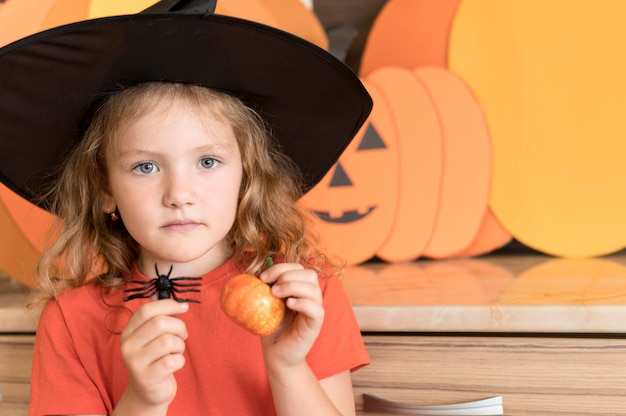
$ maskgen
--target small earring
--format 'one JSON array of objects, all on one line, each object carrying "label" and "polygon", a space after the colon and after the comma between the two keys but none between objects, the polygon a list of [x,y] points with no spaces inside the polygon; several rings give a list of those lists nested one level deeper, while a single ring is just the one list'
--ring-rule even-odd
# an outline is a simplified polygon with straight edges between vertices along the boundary
[{"label": "small earring", "polygon": [[115,222],[116,221],[120,218],[117,216],[115,211],[111,212],[110,215],[111,221]]}]

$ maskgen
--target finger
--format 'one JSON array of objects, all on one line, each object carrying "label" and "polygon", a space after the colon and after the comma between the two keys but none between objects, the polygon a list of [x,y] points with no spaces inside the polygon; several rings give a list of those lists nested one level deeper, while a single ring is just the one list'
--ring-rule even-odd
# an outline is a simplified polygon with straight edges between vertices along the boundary
[{"label": "finger", "polygon": [[142,305],[133,315],[126,326],[122,334],[124,337],[124,333],[128,334],[132,333],[142,326],[148,321],[154,317],[161,315],[175,315],[184,313],[188,310],[189,306],[188,304],[183,302],[181,303],[175,301],[171,299],[165,299],[157,301],[149,302]]},{"label": "finger", "polygon": [[283,298],[307,298],[317,303],[321,304],[323,299],[322,293],[319,284],[317,280],[312,281],[310,280],[290,280],[281,278],[279,281],[272,286],[272,292],[276,297]]},{"label": "finger", "polygon": [[184,356],[181,352],[180,354],[171,354],[164,356],[151,365],[150,372],[154,372],[155,377],[162,376],[166,376],[183,368],[185,364],[185,360]]},{"label": "finger", "polygon": [[267,283],[273,283],[276,281],[284,274],[291,271],[301,271],[305,269],[301,264],[297,263],[277,263],[263,272],[260,276],[261,280]]},{"label": "finger", "polygon": [[287,299],[286,303],[288,308],[292,311],[298,313],[298,317],[304,317],[311,320],[321,323],[324,319],[325,311],[322,304],[310,299],[306,298],[298,298],[292,297]]},{"label": "finger", "polygon": [[185,343],[183,339],[175,335],[169,334],[162,334],[151,341],[142,348],[133,356],[129,357],[129,364],[135,371],[139,371],[143,368],[151,367],[160,362],[156,367],[163,367],[161,371],[176,371],[172,368],[176,367],[176,362],[170,364],[175,367],[169,367],[169,359],[164,361],[162,359],[171,355],[182,355],[185,350]]},{"label": "finger", "polygon": [[151,318],[131,333],[123,333],[122,344],[125,348],[125,352],[130,355],[146,346],[158,338],[163,335],[171,335],[183,340],[187,340],[187,331],[185,323],[178,318],[166,315],[159,315]]}]

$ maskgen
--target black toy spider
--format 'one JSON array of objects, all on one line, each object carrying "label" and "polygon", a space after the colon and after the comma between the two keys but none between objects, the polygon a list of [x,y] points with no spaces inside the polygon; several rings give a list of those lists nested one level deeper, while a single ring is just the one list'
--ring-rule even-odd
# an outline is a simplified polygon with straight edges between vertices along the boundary
[{"label": "black toy spider", "polygon": [[126,283],[132,283],[141,284],[142,286],[135,288],[123,290],[126,293],[136,293],[124,298],[124,302],[139,298],[151,298],[156,292],[158,295],[158,299],[167,299],[171,297],[178,302],[191,302],[200,303],[200,301],[193,299],[181,299],[176,294],[201,291],[195,287],[200,286],[200,283],[179,283],[182,281],[197,281],[202,279],[198,277],[182,277],[170,278],[173,267],[172,265],[167,275],[161,275],[155,263],[156,278],[146,282],[142,280],[127,280]]}]

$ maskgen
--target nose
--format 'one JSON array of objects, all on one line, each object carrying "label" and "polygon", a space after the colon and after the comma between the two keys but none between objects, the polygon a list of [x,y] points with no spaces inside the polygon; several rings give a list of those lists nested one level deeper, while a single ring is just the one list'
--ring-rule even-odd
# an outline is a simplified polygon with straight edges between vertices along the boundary
[{"label": "nose", "polygon": [[163,195],[163,205],[169,207],[182,207],[186,205],[193,205],[196,201],[196,194],[193,185],[193,179],[191,175],[180,172],[171,172],[167,175],[166,180],[165,189]]}]

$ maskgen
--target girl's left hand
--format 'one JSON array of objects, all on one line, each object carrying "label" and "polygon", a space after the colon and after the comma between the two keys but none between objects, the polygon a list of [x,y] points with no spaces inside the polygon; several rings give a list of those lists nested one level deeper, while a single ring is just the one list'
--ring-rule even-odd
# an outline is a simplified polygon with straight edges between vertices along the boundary
[{"label": "girl's left hand", "polygon": [[285,299],[287,309],[284,322],[276,332],[262,338],[262,345],[267,369],[277,371],[288,369],[303,363],[319,333],[324,319],[324,310],[322,302],[322,293],[319,285],[317,273],[313,270],[304,268],[300,263],[278,263],[263,272],[259,277],[266,283],[273,284],[272,291],[275,296]]}]

